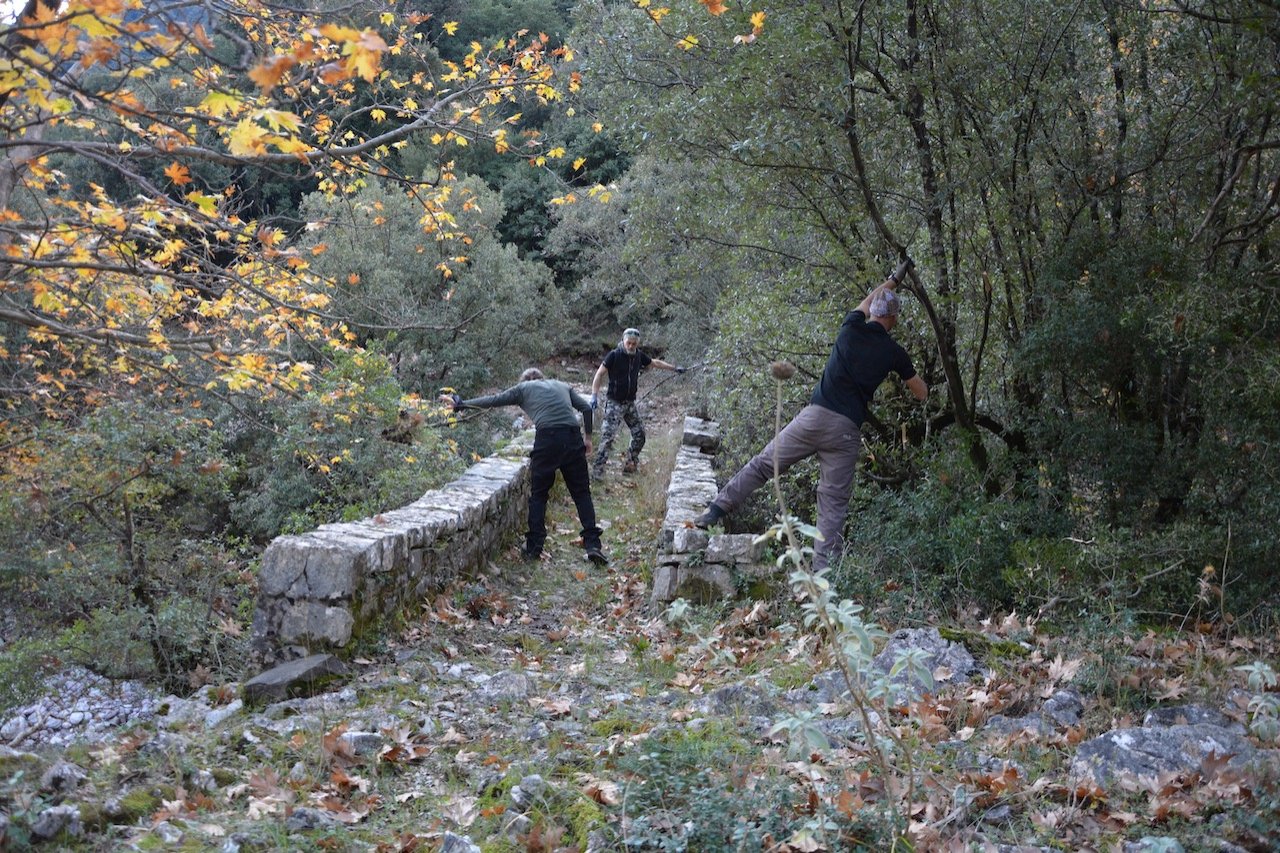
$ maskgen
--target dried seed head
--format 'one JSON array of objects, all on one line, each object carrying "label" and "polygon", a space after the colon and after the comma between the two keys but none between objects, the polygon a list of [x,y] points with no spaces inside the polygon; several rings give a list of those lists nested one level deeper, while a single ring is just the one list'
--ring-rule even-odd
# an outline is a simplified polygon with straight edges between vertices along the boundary
[{"label": "dried seed head", "polygon": [[770,363],[770,374],[778,381],[785,381],[791,378],[796,372],[796,367],[788,361],[778,361]]}]

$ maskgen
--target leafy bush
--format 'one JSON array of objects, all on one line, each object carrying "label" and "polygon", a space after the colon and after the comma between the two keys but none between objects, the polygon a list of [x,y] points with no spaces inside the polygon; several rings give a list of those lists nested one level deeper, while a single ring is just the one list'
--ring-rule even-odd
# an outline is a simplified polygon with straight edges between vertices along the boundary
[{"label": "leafy bush", "polygon": [[26,637],[5,644],[0,650],[0,715],[11,708],[24,704],[38,696],[43,686],[44,679],[62,664],[55,645],[48,637]]},{"label": "leafy bush", "polygon": [[[1179,553],[1196,572],[1207,562],[1230,565],[1240,603],[1268,593],[1270,575],[1280,554],[1271,531],[1279,520],[1280,474],[1261,459],[1279,436],[1274,414],[1280,404],[1280,389],[1257,378],[1273,374],[1280,362],[1273,297],[1265,287],[1239,286],[1266,273],[1241,268],[1228,292],[1219,278],[1196,271],[1157,234],[1116,242],[1083,233],[1047,260],[1042,278],[1043,305],[1013,360],[1025,380],[1041,391],[1038,410],[1025,413],[1024,424],[1040,472],[1069,502],[1077,538],[1132,541],[1125,571],[1136,581],[1166,566]],[[1140,606],[1155,612],[1168,606],[1167,591],[1156,591],[1156,597]]]},{"label": "leafy bush", "polygon": [[832,567],[832,582],[841,594],[863,601],[883,601],[885,588],[903,589],[904,616],[947,611],[976,601],[985,608],[1029,606],[1044,590],[1035,571],[1030,580],[1019,573],[1021,555],[1030,542],[1058,540],[1071,534],[1070,520],[1034,491],[1018,496],[1015,490],[993,499],[984,495],[983,477],[963,450],[933,444],[910,464],[921,466],[918,480],[896,489],[859,479],[850,508],[850,526],[844,559]]},{"label": "leafy bush", "polygon": [[426,219],[420,205],[397,188],[373,180],[350,198],[313,194],[304,201],[303,214],[325,224],[302,237],[300,247],[311,253],[313,269],[336,283],[332,311],[348,321],[359,344],[385,352],[403,388],[432,400],[440,386],[471,388],[514,379],[524,365],[544,358],[567,333],[559,292],[546,265],[520,258],[515,248],[502,243],[494,233],[503,214],[502,197],[477,178],[467,177],[455,183],[445,207]]},{"label": "leafy bush", "polygon": [[324,523],[362,518],[409,503],[428,489],[448,479],[457,469],[448,441],[429,423],[437,408],[404,397],[386,358],[375,351],[334,353],[334,366],[320,375],[312,388],[304,395],[260,414],[272,428],[243,428],[243,438],[234,445],[240,474],[229,510],[235,529],[257,542],[267,542],[277,534],[303,532]]},{"label": "leafy bush", "polygon": [[681,732],[645,741],[641,751],[620,756],[617,771],[625,781],[622,830],[626,849],[724,851],[765,849],[768,839],[786,839],[805,822],[789,804],[799,796],[785,777],[739,764],[745,744],[735,741],[736,736],[715,729],[698,732]]},{"label": "leafy bush", "polygon": [[449,443],[425,422],[431,411],[410,409],[381,354],[336,352],[333,367],[321,373],[311,391],[274,408],[234,408],[213,397],[185,413],[164,414],[143,400],[108,405],[77,424],[49,424],[28,443],[29,456],[10,456],[0,476],[4,506],[0,526],[4,541],[0,590],[15,606],[10,627],[15,635],[44,637],[60,657],[112,675],[156,674],[177,690],[218,670],[237,669],[244,657],[243,624],[254,589],[245,567],[252,554],[251,541],[264,542],[286,530],[309,529],[323,522],[368,516],[409,502],[450,475],[457,465]]}]

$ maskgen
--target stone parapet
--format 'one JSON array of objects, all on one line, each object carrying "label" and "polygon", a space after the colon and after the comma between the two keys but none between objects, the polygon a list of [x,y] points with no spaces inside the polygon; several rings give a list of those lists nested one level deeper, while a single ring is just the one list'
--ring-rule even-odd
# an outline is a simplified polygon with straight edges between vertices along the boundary
[{"label": "stone parapet", "polygon": [[529,430],[498,453],[474,464],[453,482],[429,492],[411,504],[359,521],[323,525],[307,534],[280,536],[264,550],[259,575],[259,596],[252,626],[253,649],[260,663],[269,664],[345,647],[367,626],[478,568],[507,536],[522,528],[529,491],[528,455],[534,434]]},{"label": "stone parapet", "polygon": [[654,607],[661,607],[678,598],[704,603],[737,596],[738,579],[758,577],[769,570],[761,564],[765,551],[752,534],[717,534],[693,527],[693,520],[705,511],[718,493],[714,464],[720,441],[719,425],[715,422],[687,416],[667,492],[667,510],[659,532],[651,602]]}]

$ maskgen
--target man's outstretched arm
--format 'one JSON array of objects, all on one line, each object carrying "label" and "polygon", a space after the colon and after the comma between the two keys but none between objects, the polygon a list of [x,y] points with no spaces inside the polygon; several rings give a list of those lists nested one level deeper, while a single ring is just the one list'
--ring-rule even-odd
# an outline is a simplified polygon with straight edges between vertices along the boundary
[{"label": "man's outstretched arm", "polygon": [[870,306],[877,295],[883,290],[887,289],[892,290],[896,290],[899,282],[891,277],[868,293],[859,304],[855,310],[860,312],[865,316],[869,316]]},{"label": "man's outstretched arm", "polygon": [[491,408],[512,405],[520,405],[522,401],[522,396],[519,392],[519,386],[515,386],[497,394],[479,397],[468,400],[463,400],[456,394],[441,395],[440,399],[442,403],[452,404],[455,409],[472,408]]}]

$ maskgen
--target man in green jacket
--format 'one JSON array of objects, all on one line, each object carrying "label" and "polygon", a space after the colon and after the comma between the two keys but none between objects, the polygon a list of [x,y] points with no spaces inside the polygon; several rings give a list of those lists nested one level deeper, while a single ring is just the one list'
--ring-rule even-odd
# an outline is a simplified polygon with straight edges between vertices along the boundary
[{"label": "man in green jacket", "polygon": [[[535,425],[535,440],[530,456],[531,492],[528,507],[528,526],[522,557],[531,561],[539,559],[547,536],[545,520],[549,492],[559,471],[576,506],[582,528],[581,535],[587,558],[599,566],[606,563],[601,544],[602,528],[598,527],[590,486],[587,458],[591,451],[592,413],[590,402],[564,382],[545,378],[538,368],[528,368],[521,376],[519,383],[497,394],[462,401],[456,394],[441,395],[440,400],[457,410],[467,408],[491,408],[512,405],[520,406]],[[575,410],[582,414],[581,427]]]}]

